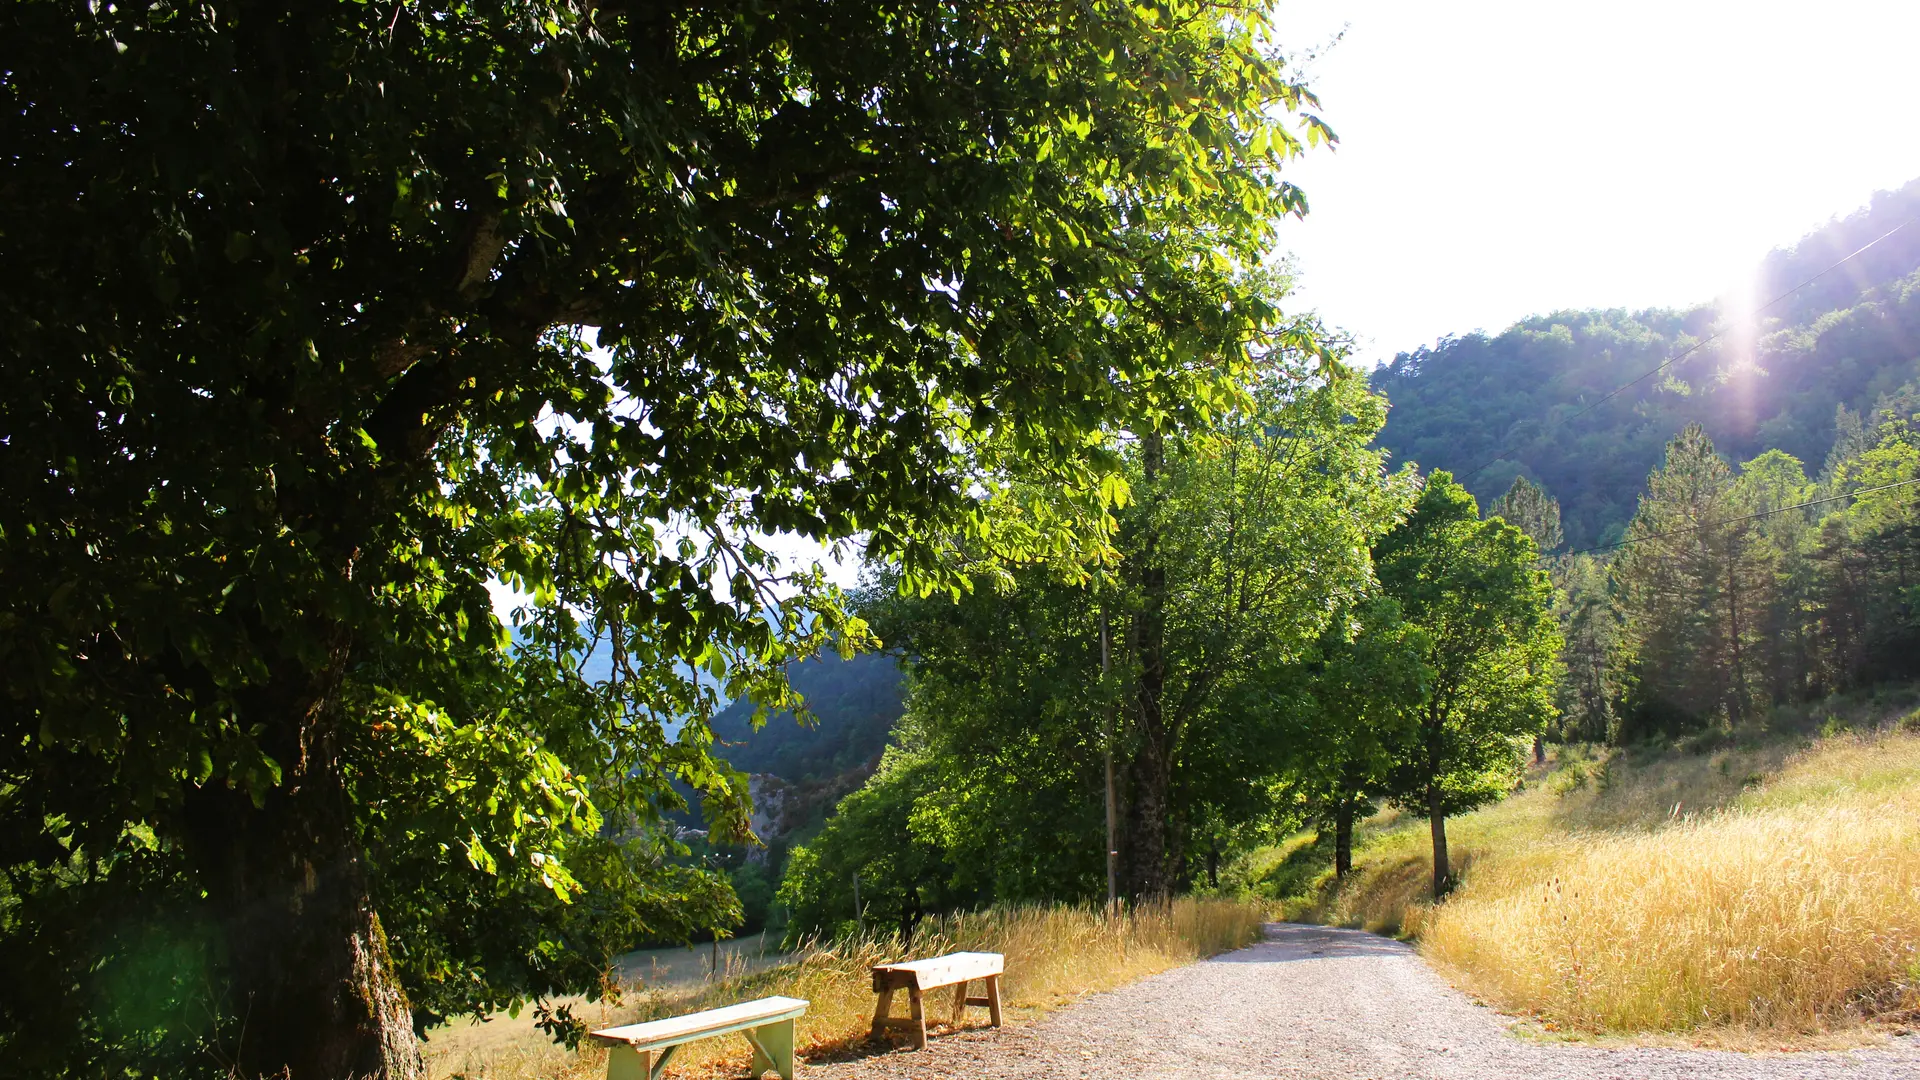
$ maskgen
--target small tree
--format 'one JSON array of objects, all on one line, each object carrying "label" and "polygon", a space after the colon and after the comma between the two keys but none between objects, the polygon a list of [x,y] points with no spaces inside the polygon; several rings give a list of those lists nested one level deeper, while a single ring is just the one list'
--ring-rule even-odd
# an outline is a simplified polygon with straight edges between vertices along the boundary
[{"label": "small tree", "polygon": [[1405,522],[1391,532],[1375,547],[1376,570],[1385,592],[1398,602],[1405,620],[1424,634],[1424,691],[1415,706],[1410,739],[1388,779],[1387,792],[1397,803],[1426,811],[1433,836],[1433,895],[1443,897],[1452,885],[1444,819],[1494,800],[1512,788],[1524,740],[1539,732],[1553,714],[1552,691],[1561,638],[1551,611],[1552,591],[1533,541],[1521,530],[1498,519],[1481,520],[1472,496],[1445,471],[1434,471]]},{"label": "small tree", "polygon": [[1519,528],[1532,538],[1542,554],[1550,553],[1560,547],[1564,540],[1559,502],[1540,487],[1523,476],[1516,476],[1507,492],[1491,504],[1487,516],[1499,518]]}]

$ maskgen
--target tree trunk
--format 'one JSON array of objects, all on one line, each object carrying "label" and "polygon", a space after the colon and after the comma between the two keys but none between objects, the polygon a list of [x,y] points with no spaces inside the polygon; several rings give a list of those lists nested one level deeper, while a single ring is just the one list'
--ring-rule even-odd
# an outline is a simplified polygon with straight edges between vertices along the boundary
[{"label": "tree trunk", "polygon": [[1131,795],[1125,847],[1129,897],[1137,903],[1152,903],[1166,900],[1171,895],[1171,882],[1167,870],[1170,774],[1160,741],[1143,735],[1138,752],[1132,764],[1129,787]]},{"label": "tree trunk", "polygon": [[1436,901],[1443,898],[1450,890],[1453,885],[1448,852],[1441,791],[1437,783],[1428,785],[1427,800],[1432,844],[1433,866],[1433,896]]},{"label": "tree trunk", "polygon": [[1734,692],[1730,703],[1731,719],[1736,725],[1744,720],[1748,693],[1741,639],[1742,633],[1739,616],[1739,594],[1735,570],[1736,542],[1730,538],[1728,546],[1727,571],[1728,610]]},{"label": "tree trunk", "polygon": [[384,931],[372,904],[326,694],[268,694],[260,714],[278,719],[262,733],[262,748],[282,769],[281,783],[266,790],[260,807],[244,792],[217,783],[188,792],[188,831],[203,887],[221,922],[227,954],[229,1005],[238,1029],[223,1032],[218,1051],[235,1077],[303,1080],[419,1080],[424,1069],[408,1002],[395,974]]},{"label": "tree trunk", "polygon": [[1343,880],[1352,870],[1352,839],[1357,799],[1348,792],[1342,792],[1336,805],[1335,838],[1335,860],[1336,880]]}]

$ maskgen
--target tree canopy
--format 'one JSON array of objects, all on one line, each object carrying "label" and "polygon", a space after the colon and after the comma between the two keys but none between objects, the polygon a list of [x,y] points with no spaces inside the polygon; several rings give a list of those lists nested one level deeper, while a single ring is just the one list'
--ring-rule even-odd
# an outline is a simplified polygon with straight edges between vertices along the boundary
[{"label": "tree canopy", "polygon": [[[761,2],[676,6],[539,2],[104,5],[48,1],[7,6],[0,209],[0,355],[10,391],[0,403],[0,663],[8,693],[0,751],[0,952],[33,960],[1,996],[0,1052],[40,1075],[419,1075],[414,1027],[441,1014],[591,988],[612,927],[726,917],[648,829],[680,780],[700,790],[721,834],[745,827],[742,779],[714,758],[707,721],[721,693],[783,706],[782,662],[867,635],[818,573],[778,564],[762,540],[777,532],[864,546],[918,588],[965,588],[960,545],[1009,557],[1104,545],[1105,508],[1125,490],[1111,431],[1175,429],[1231,401],[1231,371],[1277,316],[1250,274],[1281,216],[1305,207],[1278,167],[1325,130],[1269,43],[1266,8],[1249,3]],[[524,595],[513,647],[488,603],[495,582]],[[611,658],[608,682],[581,674],[588,653]]]},{"label": "tree canopy", "polygon": [[1387,473],[1380,453],[1367,447],[1381,420],[1381,403],[1354,372],[1301,352],[1268,353],[1249,377],[1246,406],[1223,414],[1211,428],[1126,449],[1132,501],[1118,511],[1117,562],[1090,576],[1070,561],[1015,567],[994,587],[963,598],[903,594],[882,579],[862,609],[909,670],[908,713],[880,771],[795,858],[783,890],[794,909],[793,931],[831,930],[853,919],[852,880],[856,872],[875,920],[909,923],[921,912],[995,901],[1104,896],[1106,757],[1113,756],[1121,896],[1149,902],[1188,885],[1220,856],[1231,835],[1288,813],[1280,780],[1290,749],[1281,710],[1261,688],[1271,673],[1309,652],[1343,608],[1338,598],[1370,589],[1369,545],[1390,527],[1411,493],[1411,473]]}]

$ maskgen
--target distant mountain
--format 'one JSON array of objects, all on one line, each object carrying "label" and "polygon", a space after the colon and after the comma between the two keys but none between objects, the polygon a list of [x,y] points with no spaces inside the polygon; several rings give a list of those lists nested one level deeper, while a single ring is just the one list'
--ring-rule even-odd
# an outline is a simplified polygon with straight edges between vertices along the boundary
[{"label": "distant mountain", "polygon": [[845,660],[831,654],[794,666],[788,673],[792,686],[802,695],[818,722],[805,727],[786,711],[770,714],[764,727],[756,732],[750,725],[754,707],[750,701],[736,701],[715,716],[712,727],[720,746],[717,753],[741,771],[773,775],[793,784],[815,784],[855,770],[868,770],[878,759],[894,723],[903,714],[902,675],[892,656],[869,653]]},{"label": "distant mountain", "polygon": [[1702,422],[1723,454],[1740,461],[1774,447],[1795,455],[1817,474],[1834,439],[1837,408],[1870,414],[1885,408],[1911,415],[1920,405],[1920,220],[1920,179],[1768,257],[1762,268],[1761,300],[1787,293],[1895,226],[1906,226],[1768,310],[1756,334],[1732,332],[1603,403],[1603,396],[1705,338],[1722,324],[1715,308],[1564,311],[1523,320],[1497,335],[1470,334],[1397,356],[1370,376],[1393,405],[1379,442],[1398,459],[1473,475],[1461,478],[1485,506],[1523,472],[1561,501],[1569,547],[1583,547],[1616,539],[1633,514],[1647,474],[1659,463],[1665,442],[1691,421]]}]

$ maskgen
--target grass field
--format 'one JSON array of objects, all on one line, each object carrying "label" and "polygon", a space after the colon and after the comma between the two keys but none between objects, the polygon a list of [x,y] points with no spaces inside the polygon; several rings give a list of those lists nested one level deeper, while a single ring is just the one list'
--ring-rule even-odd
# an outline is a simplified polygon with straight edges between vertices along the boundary
[{"label": "grass field", "polygon": [[[999,951],[1007,956],[1002,995],[1010,1023],[1042,1014],[1058,1005],[1257,940],[1268,910],[1261,904],[1224,900],[1181,900],[1171,905],[1110,918],[1097,911],[1067,907],[1010,907],[923,921],[909,941],[891,935],[817,944],[802,950],[792,962],[760,971],[741,970],[715,981],[634,995],[621,1007],[586,1006],[577,1012],[597,1027],[660,1017],[775,994],[802,997],[812,1003],[798,1028],[800,1056],[813,1061],[861,1052],[874,1007],[868,968],[876,964],[961,950]],[[529,1030],[461,1051],[429,1045],[429,1073],[438,1080],[584,1080],[604,1075],[605,1053],[589,1047],[570,1053]],[[724,1068],[743,1070],[749,1058],[743,1039],[725,1037],[688,1045],[669,1071],[679,1075],[707,1075]],[[967,1023],[985,1023],[982,1013]]]},{"label": "grass field", "polygon": [[1449,823],[1462,886],[1438,908],[1425,902],[1430,870],[1425,823],[1386,814],[1369,821],[1358,844],[1355,873],[1337,890],[1327,880],[1287,905],[1289,916],[1407,935],[1462,988],[1508,1011],[1534,1016],[1548,1029],[1599,1034],[1665,1032],[1778,1042],[1913,1022],[1920,1007],[1920,739],[1891,712],[1850,731],[1676,750],[1623,753],[1564,747],[1513,799]]}]

